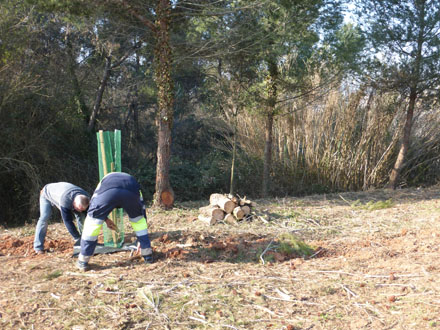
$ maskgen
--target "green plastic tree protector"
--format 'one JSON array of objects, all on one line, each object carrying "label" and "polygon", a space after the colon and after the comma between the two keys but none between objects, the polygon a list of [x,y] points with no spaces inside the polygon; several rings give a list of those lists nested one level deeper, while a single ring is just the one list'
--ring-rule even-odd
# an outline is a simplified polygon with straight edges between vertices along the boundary
[{"label": "green plastic tree protector", "polygon": [[[99,176],[100,181],[106,174],[112,172],[121,172],[121,130],[115,130],[114,132],[101,130],[97,132],[98,150]],[[108,246],[121,248],[124,242],[124,232],[123,213],[123,209],[115,209],[108,217],[118,226],[116,231],[110,230],[104,223],[103,227],[104,245]]]}]

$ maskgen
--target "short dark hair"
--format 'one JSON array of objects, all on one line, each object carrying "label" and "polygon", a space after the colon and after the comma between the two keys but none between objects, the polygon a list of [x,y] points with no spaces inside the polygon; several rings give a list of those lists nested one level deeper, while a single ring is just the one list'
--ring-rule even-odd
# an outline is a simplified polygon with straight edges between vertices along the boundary
[{"label": "short dark hair", "polygon": [[77,205],[78,204],[84,207],[88,207],[89,206],[90,198],[88,196],[80,194],[81,195],[76,195],[74,199],[74,203],[75,201]]}]

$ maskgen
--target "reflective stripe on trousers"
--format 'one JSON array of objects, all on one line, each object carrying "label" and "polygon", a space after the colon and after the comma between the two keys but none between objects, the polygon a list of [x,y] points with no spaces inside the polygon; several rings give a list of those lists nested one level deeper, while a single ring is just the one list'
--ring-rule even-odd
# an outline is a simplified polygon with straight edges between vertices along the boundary
[{"label": "reflective stripe on trousers", "polygon": [[104,220],[96,219],[87,216],[85,220],[82,236],[81,238],[84,240],[92,241],[96,241],[98,236],[100,233]]},{"label": "reflective stripe on trousers", "polygon": [[152,253],[151,244],[149,237],[147,227],[148,229],[147,223],[145,217],[141,216],[134,218],[130,218],[130,223],[140,243],[141,249],[141,253],[143,256],[148,255]]},{"label": "reflective stripe on trousers", "polygon": [[93,254],[97,244],[97,239],[102,227],[104,220],[97,219],[87,216],[84,223],[84,226],[81,238],[81,250],[79,260],[84,261],[89,261],[80,258],[90,258]]}]

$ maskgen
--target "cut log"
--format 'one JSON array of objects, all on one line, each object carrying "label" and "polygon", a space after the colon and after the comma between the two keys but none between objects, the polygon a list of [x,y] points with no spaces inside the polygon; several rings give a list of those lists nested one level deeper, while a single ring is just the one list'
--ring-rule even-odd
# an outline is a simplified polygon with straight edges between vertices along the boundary
[{"label": "cut log", "polygon": [[241,206],[248,205],[250,205],[251,201],[246,199],[246,196],[242,197],[244,198],[241,198],[238,204]]},{"label": "cut log", "polygon": [[204,222],[210,225],[213,225],[217,223],[217,220],[211,217],[207,217],[202,215],[199,215],[198,218],[199,220]]},{"label": "cut log", "polygon": [[161,198],[162,202],[166,208],[170,208],[173,206],[174,200],[174,194],[172,190],[163,190],[161,194]]},{"label": "cut log", "polygon": [[249,214],[250,214],[251,210],[249,206],[247,205],[243,205],[245,206],[241,206],[241,208],[243,211],[245,216]]},{"label": "cut log", "polygon": [[237,204],[239,203],[239,198],[230,194],[228,194],[227,197],[232,201]]},{"label": "cut log", "polygon": [[237,206],[233,211],[233,215],[239,220],[243,219],[243,218],[245,215],[245,213],[240,206]]},{"label": "cut log", "polygon": [[201,215],[207,217],[211,217],[215,219],[216,220],[223,220],[225,212],[217,206],[211,205],[207,205],[209,206],[206,206],[199,208],[199,211]]},{"label": "cut log", "polygon": [[226,214],[226,215],[223,220],[225,222],[229,224],[233,224],[231,225],[237,224],[237,221],[235,217],[231,214]]},{"label": "cut log", "polygon": [[256,203],[252,201],[247,199],[246,196],[241,199],[240,200],[238,204],[241,206],[248,205],[246,206],[255,207],[256,205]]},{"label": "cut log", "polygon": [[224,195],[220,194],[211,194],[210,199],[210,204],[219,206],[221,209],[227,213],[231,213],[237,205],[232,201]]}]

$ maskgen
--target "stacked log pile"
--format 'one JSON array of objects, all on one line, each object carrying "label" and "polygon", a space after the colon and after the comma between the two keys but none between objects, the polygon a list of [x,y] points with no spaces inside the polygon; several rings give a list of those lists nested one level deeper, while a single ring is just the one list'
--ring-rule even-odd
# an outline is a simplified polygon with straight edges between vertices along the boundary
[{"label": "stacked log pile", "polygon": [[199,214],[198,219],[211,225],[213,225],[219,222],[224,222],[232,224],[247,218],[251,218],[251,209],[257,205],[253,202],[245,198],[247,197],[242,198],[234,196],[215,193],[210,195],[210,205],[199,208]]}]

